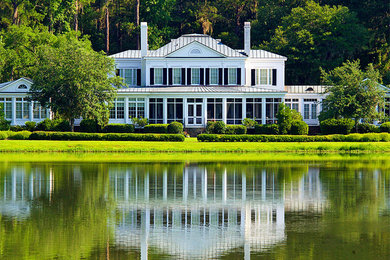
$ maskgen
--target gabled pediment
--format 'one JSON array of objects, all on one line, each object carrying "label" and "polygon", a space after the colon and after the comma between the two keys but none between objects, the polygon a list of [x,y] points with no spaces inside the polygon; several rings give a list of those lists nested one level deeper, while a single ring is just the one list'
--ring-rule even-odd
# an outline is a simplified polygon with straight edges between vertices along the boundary
[{"label": "gabled pediment", "polygon": [[190,58],[201,58],[205,57],[209,58],[211,57],[218,58],[222,58],[226,57],[226,56],[219,52],[208,47],[203,44],[196,41],[193,41],[177,50],[165,56],[167,57],[171,57]]},{"label": "gabled pediment", "polygon": [[33,83],[30,79],[24,78],[20,78],[20,79],[6,83],[1,84],[0,87],[0,93],[3,92],[14,92],[27,93],[30,89],[30,88]]}]

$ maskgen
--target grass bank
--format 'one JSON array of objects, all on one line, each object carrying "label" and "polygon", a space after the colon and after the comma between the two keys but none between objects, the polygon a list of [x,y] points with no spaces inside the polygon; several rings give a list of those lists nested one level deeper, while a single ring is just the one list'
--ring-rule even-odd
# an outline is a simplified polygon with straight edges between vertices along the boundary
[{"label": "grass bank", "polygon": [[0,141],[0,152],[116,152],[143,153],[147,152],[152,153],[163,153],[167,152],[174,153],[192,153],[217,152],[221,153],[230,152],[240,153],[279,152],[312,153],[370,153],[375,152],[382,153],[386,153],[390,152],[390,142],[300,142],[277,142],[279,143],[265,142],[211,142],[199,142],[194,138],[188,138],[183,142],[153,142],[131,141],[123,141],[119,142],[115,141],[64,141],[18,140],[6,140]]}]

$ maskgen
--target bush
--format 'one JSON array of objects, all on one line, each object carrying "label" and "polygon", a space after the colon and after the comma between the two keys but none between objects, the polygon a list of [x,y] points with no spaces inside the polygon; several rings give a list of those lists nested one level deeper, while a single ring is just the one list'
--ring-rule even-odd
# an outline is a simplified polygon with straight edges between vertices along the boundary
[{"label": "bush", "polygon": [[147,133],[167,133],[168,124],[149,124],[151,125],[146,125],[144,128],[144,132]]},{"label": "bush", "polygon": [[31,134],[29,139],[32,140],[83,140],[89,141],[93,140],[98,141],[162,141],[179,142],[183,142],[186,138],[181,134],[143,134],[121,133],[109,133],[105,134],[99,133],[87,133],[65,132],[44,132],[38,131]]},{"label": "bush", "polygon": [[247,130],[246,126],[242,125],[226,125],[225,135],[226,134],[235,134],[239,135],[246,134]]},{"label": "bush", "polygon": [[13,125],[15,126],[10,126],[10,129],[9,130],[13,132],[15,132],[24,131],[25,129],[25,128],[19,125]]},{"label": "bush", "polygon": [[380,125],[380,132],[385,132],[390,133],[390,122],[386,122]]},{"label": "bush", "polygon": [[4,140],[7,139],[8,135],[8,132],[6,131],[0,131],[0,140]]},{"label": "bush", "polygon": [[183,132],[183,125],[179,122],[172,122],[168,125],[167,130],[167,132],[171,134],[182,134]]},{"label": "bush", "polygon": [[213,133],[217,134],[221,134],[225,133],[226,129],[226,124],[222,121],[216,121],[214,124],[213,129]]},{"label": "bush", "polygon": [[325,120],[320,122],[320,126],[322,134],[349,134],[353,128],[355,124],[355,122],[351,119],[327,119]]},{"label": "bush", "polygon": [[61,119],[55,119],[57,120],[52,120],[52,130],[50,131],[55,131],[64,132],[71,131],[70,121]]},{"label": "bush", "polygon": [[366,123],[361,123],[357,125],[357,132],[360,133],[376,133],[380,132],[378,127],[374,125]]},{"label": "bush", "polygon": [[34,131],[37,124],[35,123],[37,122],[27,121],[29,122],[25,122],[25,130],[30,131]]},{"label": "bush", "polygon": [[103,130],[104,132],[109,133],[133,133],[134,131],[134,126],[130,124],[108,124]]},{"label": "bush", "polygon": [[41,131],[52,131],[53,125],[53,124],[52,120],[51,120],[47,118],[47,119],[44,120],[40,122],[36,125],[36,130]]},{"label": "bush", "polygon": [[12,140],[28,140],[30,136],[32,133],[29,131],[20,131],[18,132],[10,132],[8,135],[7,139]]},{"label": "bush", "polygon": [[246,118],[242,120],[242,125],[243,125],[247,128],[254,128],[256,124],[257,125],[258,124],[255,120],[248,118]]},{"label": "bush", "polygon": [[100,128],[97,122],[97,120],[93,119],[83,119],[80,123],[80,132],[96,133],[99,132],[99,128]]},{"label": "bush", "polygon": [[288,134],[290,130],[292,121],[292,114],[291,110],[288,106],[283,103],[280,103],[278,112],[276,115],[276,116],[278,120],[279,134]]},{"label": "bush", "polygon": [[11,121],[8,121],[4,119],[0,118],[0,131],[6,131],[10,130],[10,127]]},{"label": "bush", "polygon": [[140,117],[142,118],[131,118],[132,122],[135,126],[135,127],[139,128],[143,128],[144,127],[148,124],[148,119],[146,118]]},{"label": "bush", "polygon": [[307,135],[308,133],[309,128],[307,124],[305,122],[301,121],[292,121],[291,126],[290,133],[293,135]]},{"label": "bush", "polygon": [[255,128],[255,134],[270,134],[274,135],[279,134],[279,129],[278,125],[274,124],[268,124],[264,125],[256,125]]}]

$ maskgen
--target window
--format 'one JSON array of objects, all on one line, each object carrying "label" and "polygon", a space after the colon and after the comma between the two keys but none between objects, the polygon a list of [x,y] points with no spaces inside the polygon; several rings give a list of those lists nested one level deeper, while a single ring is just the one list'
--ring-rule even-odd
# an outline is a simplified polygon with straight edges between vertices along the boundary
[{"label": "window", "polygon": [[179,68],[173,68],[173,85],[181,85],[182,81],[181,74],[181,69]]},{"label": "window", "polygon": [[242,122],[242,99],[240,98],[228,98],[227,101],[227,124],[241,124]]},{"label": "window", "polygon": [[299,111],[299,99],[285,99],[285,102],[286,106],[297,111],[298,113]]},{"label": "window", "polygon": [[229,68],[228,71],[228,84],[231,85],[237,85],[237,69],[235,68]]},{"label": "window", "polygon": [[222,119],[222,98],[208,98],[207,101],[207,120],[210,121],[221,121]]},{"label": "window", "polygon": [[5,118],[6,119],[12,119],[12,98],[0,98],[0,104],[4,105],[2,106]]},{"label": "window", "polygon": [[168,121],[166,122],[170,123],[175,121],[183,123],[183,99],[181,98],[168,98],[167,101],[167,113]]},{"label": "window", "polygon": [[163,123],[163,99],[161,98],[151,98],[149,101],[149,122],[150,124]]},{"label": "window", "polygon": [[124,119],[124,98],[118,98],[114,101],[113,106],[110,110],[110,119]]},{"label": "window", "polygon": [[276,114],[278,113],[279,107],[279,103],[281,102],[281,98],[267,98],[266,101],[266,122],[267,124],[271,124],[276,123],[277,119],[276,118]]},{"label": "window", "polygon": [[155,68],[154,71],[154,85],[163,85],[163,68]]},{"label": "window", "polygon": [[260,98],[247,98],[246,101],[246,118],[249,118],[254,120],[258,122],[258,123],[262,123],[262,99]]},{"label": "window", "polygon": [[218,85],[218,68],[210,68],[210,85]]},{"label": "window", "polygon": [[24,98],[16,98],[16,118],[19,119],[29,119],[30,106],[30,102],[29,102]]},{"label": "window", "polygon": [[27,86],[23,84],[22,84],[18,86],[18,89],[27,89]]},{"label": "window", "polygon": [[41,106],[39,102],[34,102],[33,105],[33,115],[34,119],[43,119],[47,118],[47,109]]},{"label": "window", "polygon": [[121,69],[120,72],[120,76],[125,79],[124,80],[125,84],[127,84],[129,86],[136,86],[137,84],[137,69]]},{"label": "window", "polygon": [[200,85],[200,69],[198,68],[192,68],[191,71],[191,84],[194,85]]},{"label": "window", "polygon": [[[390,114],[390,98],[385,98],[385,104],[383,110],[385,118],[385,120],[389,120]],[[0,101],[1,103],[1,98]]]},{"label": "window", "polygon": [[129,118],[144,118],[145,116],[145,99],[143,98],[129,98],[128,102],[128,106]]},{"label": "window", "polygon": [[317,119],[317,99],[304,99],[304,110],[303,117],[305,120],[309,120],[309,119],[313,120]]},{"label": "window", "polygon": [[256,85],[272,85],[272,69],[257,69],[256,72]]}]

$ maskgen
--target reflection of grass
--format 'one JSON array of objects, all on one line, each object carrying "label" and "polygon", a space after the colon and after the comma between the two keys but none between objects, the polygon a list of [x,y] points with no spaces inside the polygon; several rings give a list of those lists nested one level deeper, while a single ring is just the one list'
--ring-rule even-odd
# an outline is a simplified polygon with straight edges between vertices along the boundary
[{"label": "reflection of grass", "polygon": [[0,151],[5,152],[183,152],[187,153],[192,152],[233,152],[237,153],[248,152],[276,152],[325,153],[359,153],[382,152],[390,152],[390,142],[369,142],[365,143],[351,142],[305,142],[301,143],[295,142],[279,142],[275,143],[247,142],[225,142],[221,143],[207,142],[199,142],[194,138],[189,138],[184,142],[180,143],[166,142],[160,142],[112,141],[41,141],[19,140],[12,140],[0,141]]}]

